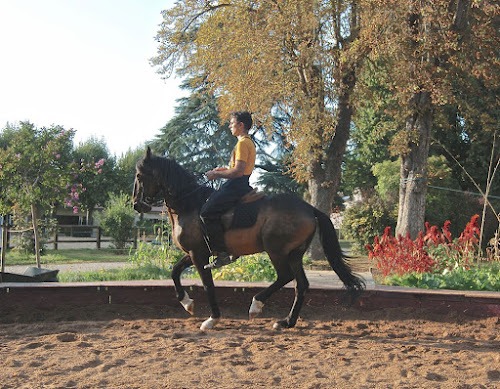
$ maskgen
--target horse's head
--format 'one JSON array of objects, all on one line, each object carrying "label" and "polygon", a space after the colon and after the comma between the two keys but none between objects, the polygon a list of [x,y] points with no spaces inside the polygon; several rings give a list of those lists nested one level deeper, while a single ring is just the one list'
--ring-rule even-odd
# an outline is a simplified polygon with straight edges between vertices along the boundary
[{"label": "horse's head", "polygon": [[136,211],[140,213],[146,213],[150,211],[152,204],[158,201],[161,188],[158,177],[155,176],[155,172],[152,153],[150,148],[148,146],[145,156],[136,164],[136,173],[132,200]]}]

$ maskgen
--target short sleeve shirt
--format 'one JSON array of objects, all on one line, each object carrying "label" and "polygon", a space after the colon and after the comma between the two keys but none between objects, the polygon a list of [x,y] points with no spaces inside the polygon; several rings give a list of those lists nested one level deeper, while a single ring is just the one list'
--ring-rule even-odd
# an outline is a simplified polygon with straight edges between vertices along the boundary
[{"label": "short sleeve shirt", "polygon": [[255,167],[256,149],[254,144],[250,137],[246,136],[239,140],[232,152],[231,159],[229,166],[232,168],[235,166],[237,160],[243,161],[246,163],[244,172],[242,173],[245,175],[250,175]]}]

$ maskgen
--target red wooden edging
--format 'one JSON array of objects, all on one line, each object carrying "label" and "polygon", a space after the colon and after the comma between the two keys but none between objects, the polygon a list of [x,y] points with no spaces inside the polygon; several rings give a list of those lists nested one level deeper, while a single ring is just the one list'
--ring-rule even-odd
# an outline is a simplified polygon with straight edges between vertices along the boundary
[{"label": "red wooden edging", "polygon": [[[36,308],[53,309],[67,306],[80,307],[110,304],[151,305],[177,307],[182,310],[177,300],[172,280],[159,281],[70,283],[60,283],[0,284],[0,307],[4,309],[21,307],[25,309]],[[500,292],[431,291],[418,289],[377,286],[365,291],[361,298],[353,305],[355,309],[370,311],[390,308],[394,309],[409,308],[417,310],[422,309],[440,314],[456,313],[476,317],[500,317]],[[269,284],[259,283],[216,282],[217,287],[216,292],[222,310],[226,305],[244,311],[248,310],[252,297]],[[312,287],[307,293],[304,311],[325,310],[336,307],[344,301],[345,291],[337,288]],[[288,286],[272,296],[266,305],[269,309],[278,308],[289,308],[294,296],[293,287]],[[197,307],[204,311],[208,310],[205,293],[199,280],[184,280],[185,285],[191,297],[196,300]]]}]

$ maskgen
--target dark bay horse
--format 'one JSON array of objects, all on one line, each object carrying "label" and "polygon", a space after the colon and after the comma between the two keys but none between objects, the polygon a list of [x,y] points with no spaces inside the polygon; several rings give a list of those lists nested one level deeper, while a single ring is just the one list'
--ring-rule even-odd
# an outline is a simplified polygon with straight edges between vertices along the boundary
[{"label": "dark bay horse", "polygon": [[[274,328],[290,328],[295,326],[309,284],[304,271],[302,259],[314,235],[316,228],[319,228],[320,240],[329,263],[352,295],[360,294],[364,288],[364,282],[352,273],[341,250],[334,228],[328,216],[297,197],[285,194],[266,197],[260,200],[256,222],[250,227],[228,229],[225,233],[225,241],[230,253],[234,256],[241,256],[266,251],[277,273],[277,280],[254,297],[249,312],[251,319],[261,313],[265,302],[274,293],[291,281],[295,279],[295,300],[288,316],[274,324]],[[213,328],[221,316],[216,299],[214,283],[210,269],[203,269],[208,263],[210,254],[203,236],[199,216],[200,208],[214,190],[206,186],[198,184],[194,176],[173,160],[153,155],[149,147],[144,157],[137,163],[133,197],[134,209],[141,213],[148,212],[153,202],[163,198],[171,219],[173,240],[186,254],[173,268],[172,275],[178,299],[187,311],[193,314],[193,301],[181,285],[180,276],[185,269],[194,264],[200,276],[207,293],[212,316],[199,327],[204,330]]]}]

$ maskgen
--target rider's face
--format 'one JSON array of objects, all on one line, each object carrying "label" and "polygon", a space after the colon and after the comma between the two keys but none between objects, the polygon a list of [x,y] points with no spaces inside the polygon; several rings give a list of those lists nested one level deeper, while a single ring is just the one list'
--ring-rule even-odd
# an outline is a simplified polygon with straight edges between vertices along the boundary
[{"label": "rider's face", "polygon": [[230,121],[229,127],[233,136],[240,136],[244,134],[244,125],[242,122],[238,122],[236,118],[234,117],[232,117]]}]

